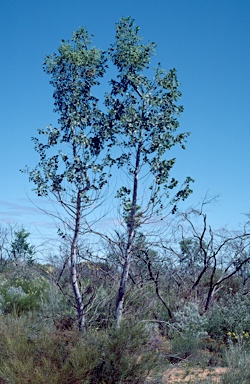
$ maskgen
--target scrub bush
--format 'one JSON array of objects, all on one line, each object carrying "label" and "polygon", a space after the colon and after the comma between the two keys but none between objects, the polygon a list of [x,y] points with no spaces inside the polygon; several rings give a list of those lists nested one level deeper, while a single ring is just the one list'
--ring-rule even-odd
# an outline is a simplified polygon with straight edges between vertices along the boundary
[{"label": "scrub bush", "polygon": [[226,351],[225,355],[228,368],[222,379],[222,384],[250,384],[250,353],[249,344],[242,337],[238,337],[237,342],[230,340],[228,349]]},{"label": "scrub bush", "polygon": [[207,325],[206,329],[210,337],[215,340],[220,340],[226,342],[228,337],[228,332],[234,332],[240,335],[243,331],[250,332],[250,314],[249,310],[250,300],[248,296],[244,296],[239,293],[235,295],[226,297],[223,301],[222,299],[216,304],[211,308],[207,315],[208,319]]},{"label": "scrub bush", "polygon": [[124,384],[140,384],[145,383],[146,378],[152,370],[158,366],[158,356],[154,349],[150,348],[149,335],[143,325],[124,324],[119,330],[112,328],[99,331],[95,329],[89,329],[81,334],[76,331],[48,332],[44,329],[34,331],[31,321],[26,317],[15,318],[10,316],[0,319],[0,379],[12,384],[24,384],[29,383],[40,384],[44,383],[57,384]]},{"label": "scrub bush", "polygon": [[31,311],[37,311],[40,309],[42,302],[48,298],[48,285],[47,281],[42,278],[37,278],[32,280],[21,278],[16,278],[14,279],[6,280],[1,283],[0,288],[0,310],[2,314],[6,314],[15,313],[19,315]]},{"label": "scrub bush", "polygon": [[186,358],[186,357],[195,353],[199,347],[201,340],[207,336],[206,328],[207,320],[205,316],[201,316],[198,308],[198,304],[194,302],[190,302],[185,305],[181,306],[179,310],[174,313],[174,321],[171,323],[169,323],[169,335],[171,339],[172,348],[172,352],[182,358]]}]

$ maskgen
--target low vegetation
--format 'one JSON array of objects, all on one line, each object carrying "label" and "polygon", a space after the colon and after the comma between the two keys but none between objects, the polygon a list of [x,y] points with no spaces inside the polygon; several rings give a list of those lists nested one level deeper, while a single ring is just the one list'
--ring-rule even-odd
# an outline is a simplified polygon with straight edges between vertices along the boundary
[{"label": "low vegetation", "polygon": [[[197,383],[248,384],[250,379],[249,363],[250,359],[249,268],[247,263],[223,282],[220,289],[212,298],[208,310],[204,305],[210,287],[208,277],[212,275],[209,267],[194,293],[190,273],[191,267],[195,277],[202,269],[195,239],[187,238],[184,251],[184,240],[180,241],[178,258],[186,258],[177,262],[169,248],[165,257],[151,245],[150,253],[145,239],[140,237],[132,266],[126,296],[124,316],[121,325],[117,327],[115,312],[116,291],[119,285],[119,264],[111,248],[106,247],[106,258],[98,261],[81,259],[80,251],[77,267],[81,285],[85,292],[85,307],[87,323],[80,333],[75,311],[68,265],[65,261],[65,248],[61,246],[61,253],[52,258],[53,262],[39,263],[35,261],[35,248],[32,264],[21,251],[13,257],[10,251],[16,235],[14,230],[14,238],[10,236],[3,239],[5,252],[2,251],[0,297],[0,383],[58,383],[100,383],[104,384],[127,383]],[[217,279],[223,272],[224,268],[222,262],[216,269]],[[32,247],[27,236],[24,245],[28,251]],[[228,246],[225,262],[229,263],[230,255]],[[188,254],[196,257],[196,261],[187,260]],[[181,278],[182,285],[172,283]],[[237,247],[237,238],[233,245],[234,253]],[[151,255],[149,268],[147,256]],[[167,264],[172,257],[172,265]],[[185,270],[181,263],[187,264]],[[142,252],[143,246],[147,253]]]}]

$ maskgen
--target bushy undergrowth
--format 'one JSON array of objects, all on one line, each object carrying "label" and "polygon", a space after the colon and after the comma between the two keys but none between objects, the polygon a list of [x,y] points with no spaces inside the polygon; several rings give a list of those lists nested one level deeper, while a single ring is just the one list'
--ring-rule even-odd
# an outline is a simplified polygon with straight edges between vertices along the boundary
[{"label": "bushy undergrowth", "polygon": [[240,336],[235,340],[230,340],[228,349],[227,349],[225,354],[228,367],[228,369],[222,379],[223,384],[250,384],[250,354],[249,341],[244,340],[244,337]]},{"label": "bushy undergrowth", "polygon": [[42,301],[46,301],[48,298],[48,284],[46,280],[42,277],[38,277],[34,279],[16,278],[7,279],[2,281],[0,287],[0,312],[4,314],[15,313],[17,314],[26,313],[30,311],[37,311],[41,308]]},{"label": "bushy undergrowth", "polygon": [[172,352],[182,358],[185,358],[197,352],[197,350],[200,346],[201,340],[207,336],[206,328],[207,320],[205,316],[201,316],[199,312],[198,304],[195,302],[191,302],[184,304],[182,302],[178,311],[174,312],[174,321],[170,322],[168,326],[169,330],[169,335],[171,339],[172,348]]},{"label": "bushy undergrowth", "polygon": [[29,383],[40,384],[44,383],[55,384],[75,384],[79,383],[90,384],[115,384],[124,383],[137,384],[144,383],[147,376],[157,365],[158,358],[154,349],[150,348],[149,335],[145,328],[141,325],[123,325],[119,331],[113,328],[100,331],[91,329],[81,335],[77,332],[48,332],[43,328],[34,332],[34,328],[30,319],[22,317],[16,318],[8,316],[0,318],[0,377],[3,382],[14,384],[24,384]]},{"label": "bushy undergrowth", "polygon": [[241,384],[250,383],[249,362],[249,338],[250,330],[249,297],[238,292],[233,295],[226,289],[220,300],[214,301],[207,312],[201,311],[203,307],[202,297],[174,297],[174,288],[170,293],[165,289],[162,294],[172,313],[156,298],[153,282],[137,285],[130,284],[125,298],[124,323],[119,331],[114,326],[115,301],[116,295],[115,280],[110,284],[97,280],[94,286],[89,279],[82,279],[82,286],[85,292],[86,312],[86,329],[81,334],[77,330],[77,317],[70,295],[71,284],[65,279],[63,287],[55,283],[57,276],[50,275],[45,269],[21,265],[18,269],[8,267],[1,275],[0,292],[0,383],[17,384],[31,383],[38,384],[46,383],[53,384],[140,384],[148,382],[152,383],[156,375],[152,374],[156,367],[158,372],[167,369],[168,364],[182,364],[194,367],[209,367],[223,364],[228,366],[228,370],[223,377],[223,384]]},{"label": "bushy undergrowth", "polygon": [[215,304],[208,313],[207,316],[208,321],[206,329],[209,334],[213,339],[226,341],[228,337],[228,332],[234,332],[239,334],[243,331],[250,332],[250,314],[249,310],[250,300],[249,296],[238,293],[233,296],[229,295]]}]

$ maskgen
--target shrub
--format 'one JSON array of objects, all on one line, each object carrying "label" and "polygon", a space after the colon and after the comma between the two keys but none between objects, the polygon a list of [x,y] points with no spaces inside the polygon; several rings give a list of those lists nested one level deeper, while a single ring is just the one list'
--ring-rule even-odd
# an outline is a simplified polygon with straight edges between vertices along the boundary
[{"label": "shrub", "polygon": [[169,324],[169,335],[172,340],[172,352],[176,354],[182,358],[185,358],[190,355],[197,351],[201,340],[207,336],[207,334],[205,330],[207,322],[206,317],[200,315],[197,303],[191,302],[187,304],[182,306],[178,311],[174,312],[174,322]]},{"label": "shrub", "polygon": [[8,317],[0,319],[0,378],[11,384],[24,384],[29,383],[40,384],[44,383],[57,384],[99,384],[137,384],[144,383],[147,376],[152,369],[157,366],[158,356],[150,347],[148,333],[142,325],[133,326],[129,324],[122,326],[120,330],[112,329],[98,331],[94,329],[90,329],[81,335],[77,332],[56,332],[50,333],[42,329],[38,332],[34,333],[28,318],[16,318]]},{"label": "shrub", "polygon": [[90,382],[91,384],[98,383],[118,384],[119,383],[144,383],[146,378],[150,372],[157,364],[157,357],[154,351],[149,348],[149,334],[142,325],[131,326],[127,325],[123,325],[120,330],[113,329],[109,332],[104,332],[103,336],[99,339],[99,350],[101,353],[98,365],[95,368]]},{"label": "shrub", "polygon": [[229,296],[224,300],[220,300],[220,302],[212,307],[208,314],[207,313],[208,320],[206,329],[210,336],[212,338],[216,340],[227,341],[228,336],[228,332],[234,332],[238,334],[242,333],[242,331],[246,331],[250,332],[250,317],[249,306],[250,302],[248,296],[243,296],[239,294],[234,295],[236,296]]},{"label": "shrub", "polygon": [[198,304],[194,302],[190,302],[180,307],[179,311],[174,312],[174,318],[175,320],[173,324],[171,324],[172,331],[177,332],[181,334],[190,335],[195,339],[200,340],[207,336],[206,327],[207,321],[206,317],[201,315],[199,312]]},{"label": "shrub", "polygon": [[223,384],[250,384],[250,355],[249,344],[247,344],[242,337],[239,337],[236,343],[231,341],[229,343],[229,347],[226,352],[226,359],[228,366],[228,370],[224,375],[222,379]]},{"label": "shrub", "polygon": [[47,299],[48,283],[41,278],[31,279],[33,280],[19,278],[12,279],[3,281],[0,287],[0,311],[4,314],[12,313],[14,312],[19,315],[30,311],[39,311],[42,301]]}]

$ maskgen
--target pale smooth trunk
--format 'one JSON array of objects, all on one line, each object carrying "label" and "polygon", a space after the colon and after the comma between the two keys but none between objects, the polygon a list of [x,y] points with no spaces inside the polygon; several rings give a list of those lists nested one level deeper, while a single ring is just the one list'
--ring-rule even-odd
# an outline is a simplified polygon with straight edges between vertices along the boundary
[{"label": "pale smooth trunk", "polygon": [[78,327],[79,331],[82,331],[85,324],[85,319],[83,302],[81,294],[79,287],[77,276],[77,269],[76,265],[77,257],[77,245],[79,234],[80,229],[81,209],[81,200],[80,191],[78,191],[77,198],[76,216],[75,221],[74,237],[71,246],[71,281],[75,299],[77,311],[78,319]]},{"label": "pale smooth trunk", "polygon": [[132,248],[135,234],[136,220],[137,195],[138,193],[138,180],[140,164],[140,159],[142,143],[142,130],[141,128],[139,141],[136,154],[136,160],[133,187],[132,205],[128,225],[128,236],[127,247],[125,253],[125,259],[122,272],[118,294],[116,304],[116,312],[117,328],[120,328],[121,323],[124,304],[124,298],[126,291],[127,282],[130,268],[132,255]]}]

